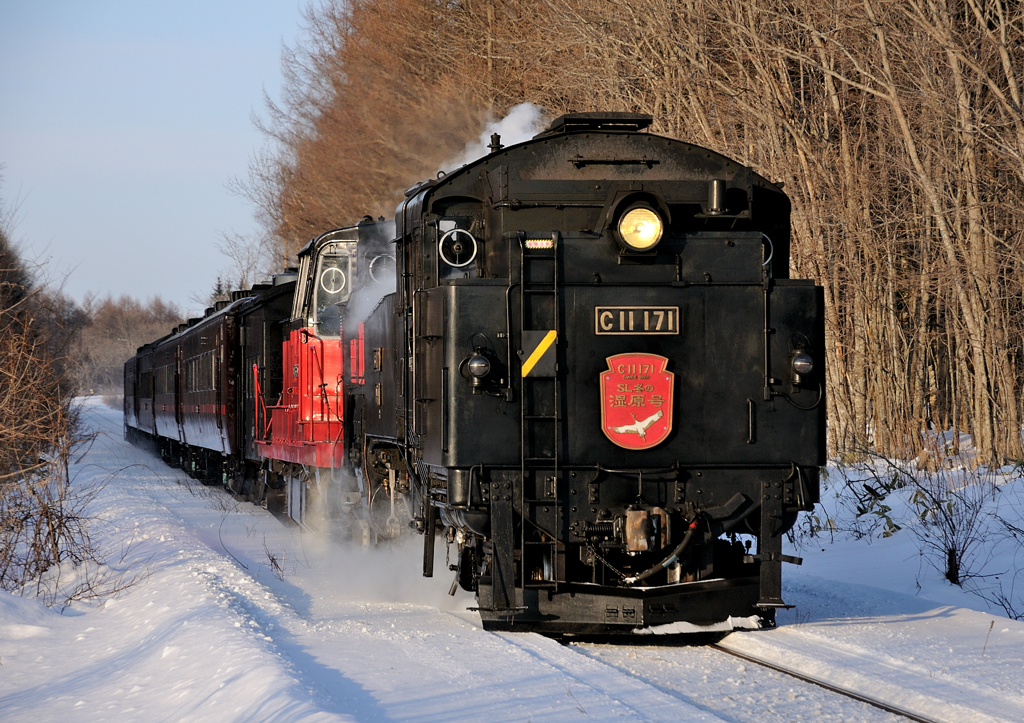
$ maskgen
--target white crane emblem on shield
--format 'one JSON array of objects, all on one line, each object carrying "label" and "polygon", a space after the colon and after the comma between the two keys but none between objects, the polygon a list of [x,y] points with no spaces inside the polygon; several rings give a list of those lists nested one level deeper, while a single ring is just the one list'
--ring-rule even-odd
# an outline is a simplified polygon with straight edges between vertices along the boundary
[{"label": "white crane emblem on shield", "polygon": [[659,355],[644,353],[625,353],[606,358],[609,368],[600,375],[602,430],[608,439],[618,446],[633,450],[645,450],[660,444],[668,437],[672,429],[674,374],[666,370],[669,359]]}]

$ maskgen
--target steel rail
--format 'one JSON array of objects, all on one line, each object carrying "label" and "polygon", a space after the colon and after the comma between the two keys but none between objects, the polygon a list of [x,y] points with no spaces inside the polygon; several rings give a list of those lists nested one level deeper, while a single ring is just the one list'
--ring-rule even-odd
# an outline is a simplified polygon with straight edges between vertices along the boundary
[{"label": "steel rail", "polygon": [[750,663],[764,667],[843,696],[856,700],[893,714],[898,715],[919,723],[942,723],[935,719],[925,717],[894,705],[839,687],[821,680],[757,658],[746,654],[727,649],[717,644],[711,644],[710,647],[718,651],[741,659]]}]

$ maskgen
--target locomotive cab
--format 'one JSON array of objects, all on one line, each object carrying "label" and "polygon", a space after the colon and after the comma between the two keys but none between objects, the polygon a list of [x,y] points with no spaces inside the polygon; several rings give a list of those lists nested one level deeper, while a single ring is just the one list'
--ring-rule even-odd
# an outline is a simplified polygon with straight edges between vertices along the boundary
[{"label": "locomotive cab", "polygon": [[312,241],[300,252],[299,283],[295,297],[293,319],[306,321],[304,327],[322,337],[339,338],[341,334],[341,323],[344,306],[352,292],[352,283],[356,276],[356,256],[357,238],[345,238],[352,235],[340,232],[333,233]]}]

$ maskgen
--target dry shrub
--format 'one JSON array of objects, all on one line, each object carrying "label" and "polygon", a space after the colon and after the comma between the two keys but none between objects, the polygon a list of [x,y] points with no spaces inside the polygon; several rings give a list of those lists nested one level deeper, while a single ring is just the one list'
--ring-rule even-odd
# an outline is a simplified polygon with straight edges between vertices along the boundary
[{"label": "dry shrub", "polygon": [[73,488],[69,475],[70,456],[77,441],[78,415],[73,403],[73,389],[58,363],[50,343],[52,330],[45,328],[38,317],[23,312],[40,310],[31,294],[26,294],[17,305],[0,310],[0,377],[4,381],[0,386],[0,588],[15,590],[36,579],[52,567],[67,562],[74,564],[93,558],[93,553],[84,524],[83,511],[90,497],[88,492]]},{"label": "dry shrub", "polygon": [[73,306],[60,296],[34,287],[31,275],[10,246],[4,220],[0,217],[0,589],[37,593],[47,605],[117,592],[130,582],[123,572],[111,572],[103,563],[87,529],[86,508],[100,488],[97,484],[79,484],[69,475],[74,450],[83,442],[74,396],[76,391],[67,351],[79,321]]},{"label": "dry shrub", "polygon": [[1002,609],[1010,618],[1024,619],[1021,562],[1024,558],[1024,533],[1020,521],[1024,515],[1024,487],[1020,467],[998,471],[976,463],[966,451],[958,456],[945,455],[945,465],[925,470],[912,461],[888,459],[863,449],[854,463],[833,467],[825,482],[821,507],[812,514],[804,516],[789,536],[796,546],[816,544],[818,538],[845,536],[864,541],[907,534],[914,540],[924,563],[950,582]]}]

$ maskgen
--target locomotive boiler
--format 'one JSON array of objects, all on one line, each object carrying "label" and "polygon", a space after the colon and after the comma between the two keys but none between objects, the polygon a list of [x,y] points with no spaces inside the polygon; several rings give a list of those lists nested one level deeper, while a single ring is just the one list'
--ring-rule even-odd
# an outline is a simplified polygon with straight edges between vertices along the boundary
[{"label": "locomotive boiler", "polygon": [[702,625],[755,615],[769,625],[782,602],[781,576],[783,536],[819,496],[819,468],[825,461],[823,292],[812,281],[789,278],[789,201],[780,188],[742,165],[709,150],[646,132],[651,116],[619,113],[576,113],[563,116],[530,141],[505,148],[495,135],[487,156],[409,189],[392,223],[369,220],[319,236],[299,252],[299,268],[270,284],[234,293],[232,301],[144,348],[126,366],[126,430],[132,440],[158,443],[168,459],[303,523],[371,542],[412,529],[424,535],[423,575],[433,575],[434,544],[453,545],[455,583],[473,592],[485,628],[553,634],[620,633],[680,622]]}]

